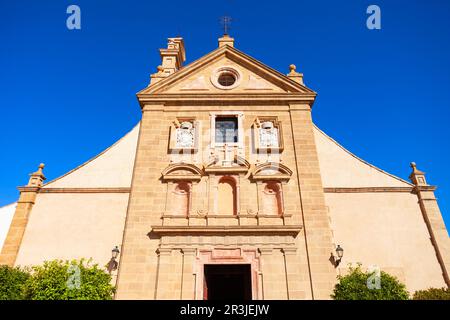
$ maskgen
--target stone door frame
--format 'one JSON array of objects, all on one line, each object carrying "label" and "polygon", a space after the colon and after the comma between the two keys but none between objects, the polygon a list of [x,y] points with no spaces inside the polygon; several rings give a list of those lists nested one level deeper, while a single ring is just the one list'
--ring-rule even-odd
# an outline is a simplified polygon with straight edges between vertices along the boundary
[{"label": "stone door frame", "polygon": [[195,300],[204,300],[204,287],[205,283],[204,268],[204,264],[211,265],[244,264],[250,265],[251,275],[251,280],[252,300],[262,300],[262,287],[260,267],[260,261],[257,249],[246,249],[237,247],[229,248],[198,249],[198,252],[194,268],[194,273],[197,279],[195,287]]}]

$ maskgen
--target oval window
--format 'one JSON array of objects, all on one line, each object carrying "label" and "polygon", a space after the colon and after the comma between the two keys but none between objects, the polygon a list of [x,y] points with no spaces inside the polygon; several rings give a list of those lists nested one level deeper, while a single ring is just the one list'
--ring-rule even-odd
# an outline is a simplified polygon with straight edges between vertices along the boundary
[{"label": "oval window", "polygon": [[218,79],[219,84],[226,87],[232,86],[236,81],[236,77],[231,73],[229,72],[225,72],[221,74],[220,75]]},{"label": "oval window", "polygon": [[242,77],[240,72],[236,69],[228,66],[218,67],[212,74],[211,77],[211,81],[214,86],[220,89],[228,90],[234,88],[238,86],[240,82]]}]

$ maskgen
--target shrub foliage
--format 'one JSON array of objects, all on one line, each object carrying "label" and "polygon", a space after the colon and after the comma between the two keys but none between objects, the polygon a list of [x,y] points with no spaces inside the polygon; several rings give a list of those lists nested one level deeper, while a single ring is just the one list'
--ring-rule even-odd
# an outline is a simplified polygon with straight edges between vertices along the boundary
[{"label": "shrub foliage", "polygon": [[[41,265],[33,266],[30,270],[24,271],[18,268],[1,267],[0,272],[0,299],[19,299],[42,300],[108,300],[112,299],[115,288],[111,285],[111,276],[103,270],[96,264],[92,265],[90,260],[80,260],[64,261],[60,260],[46,261]],[[3,277],[7,280],[3,282]]]},{"label": "shrub foliage", "polygon": [[395,277],[383,271],[380,272],[380,277],[379,286],[369,286],[368,284],[374,277],[374,272],[364,272],[361,268],[361,264],[356,267],[349,267],[349,273],[344,276],[338,276],[338,282],[335,286],[333,293],[331,297],[336,300],[407,300],[409,295],[404,284],[403,284]]},{"label": "shrub foliage", "polygon": [[413,296],[414,301],[415,300],[450,300],[450,288],[428,288],[430,289],[416,291]]},{"label": "shrub foliage", "polygon": [[24,299],[25,295],[25,284],[30,276],[27,270],[23,270],[18,267],[13,268],[5,265],[0,265],[0,300],[17,300]]}]

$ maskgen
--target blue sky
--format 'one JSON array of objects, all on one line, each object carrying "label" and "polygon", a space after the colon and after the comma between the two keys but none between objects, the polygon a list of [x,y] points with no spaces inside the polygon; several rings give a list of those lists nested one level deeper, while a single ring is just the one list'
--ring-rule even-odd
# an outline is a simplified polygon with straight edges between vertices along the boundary
[{"label": "blue sky", "polygon": [[[365,160],[406,180],[410,172],[409,162],[415,161],[420,169],[427,172],[428,182],[438,186],[437,195],[446,223],[450,225],[449,115],[450,107],[450,2],[437,0],[421,1],[302,1],[157,1],[56,0],[52,1],[2,1],[0,5],[0,156],[0,206],[13,202],[18,198],[17,186],[27,184],[29,174],[42,162],[46,163],[45,174],[50,181],[89,159],[109,146],[131,129],[140,120],[140,112],[135,93],[148,85],[149,76],[160,62],[158,49],[166,46],[167,37],[181,35],[185,40],[188,63],[217,48],[217,39],[221,34],[220,15],[231,15],[233,19],[231,32],[237,48],[283,73],[287,73],[289,64],[294,63],[305,76],[305,83],[319,94],[313,109],[313,119],[319,127],[349,150]],[[374,3],[381,8],[382,30],[367,30],[366,25],[366,8]],[[66,9],[71,3],[81,7],[81,30],[67,30],[66,25]]]}]

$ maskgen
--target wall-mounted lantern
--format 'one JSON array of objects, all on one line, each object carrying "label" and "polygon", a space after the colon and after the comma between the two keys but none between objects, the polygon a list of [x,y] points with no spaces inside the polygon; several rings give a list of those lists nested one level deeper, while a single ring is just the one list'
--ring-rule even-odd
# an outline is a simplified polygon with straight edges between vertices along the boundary
[{"label": "wall-mounted lantern", "polygon": [[336,268],[340,263],[342,259],[344,251],[344,249],[339,245],[337,245],[336,250],[335,249],[336,253],[337,256],[333,256],[334,260],[334,264]]},{"label": "wall-mounted lantern", "polygon": [[118,246],[114,246],[116,247],[112,250],[112,255],[111,259],[108,264],[107,267],[108,272],[111,274],[111,272],[117,270],[118,264],[118,263],[116,260],[120,252],[118,248]]}]

